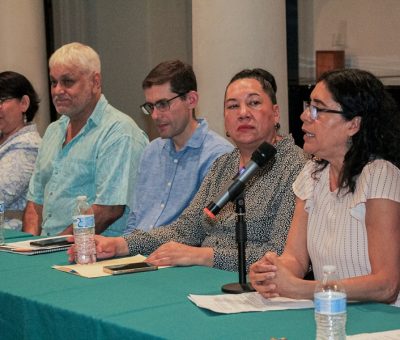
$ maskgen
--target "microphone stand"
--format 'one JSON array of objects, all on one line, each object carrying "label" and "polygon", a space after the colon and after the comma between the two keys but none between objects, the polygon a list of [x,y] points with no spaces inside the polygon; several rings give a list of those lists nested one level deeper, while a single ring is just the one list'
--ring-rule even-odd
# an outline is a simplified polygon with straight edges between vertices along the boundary
[{"label": "microphone stand", "polygon": [[241,293],[255,291],[250,285],[246,283],[246,260],[245,251],[247,239],[247,227],[245,219],[245,203],[243,193],[241,193],[235,200],[237,217],[236,228],[236,239],[238,247],[238,261],[239,283],[232,283],[226,284],[221,287],[222,291],[226,293],[239,294]]}]

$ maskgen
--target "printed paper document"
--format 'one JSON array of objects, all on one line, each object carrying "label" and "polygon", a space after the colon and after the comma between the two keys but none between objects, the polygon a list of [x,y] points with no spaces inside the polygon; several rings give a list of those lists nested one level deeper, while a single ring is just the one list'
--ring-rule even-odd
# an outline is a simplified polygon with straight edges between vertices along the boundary
[{"label": "printed paper document", "polygon": [[312,300],[298,300],[282,297],[278,297],[269,299],[263,298],[259,293],[253,292],[248,293],[236,294],[224,294],[211,296],[191,294],[187,297],[199,307],[211,310],[218,313],[235,313],[244,312],[265,311],[290,309],[313,308],[314,306]]}]

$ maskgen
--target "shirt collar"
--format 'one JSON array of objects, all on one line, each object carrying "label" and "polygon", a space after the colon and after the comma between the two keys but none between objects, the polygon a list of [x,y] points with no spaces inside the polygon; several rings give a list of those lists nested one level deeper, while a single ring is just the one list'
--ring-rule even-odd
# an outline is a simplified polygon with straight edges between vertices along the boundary
[{"label": "shirt collar", "polygon": [[96,125],[99,125],[104,115],[105,109],[105,108],[108,104],[108,102],[104,95],[102,94],[95,107],[95,108],[90,116],[88,120],[88,122],[92,122]]},{"label": "shirt collar", "polygon": [[[207,121],[203,118],[199,118],[198,120],[197,118],[198,126],[190,138],[186,143],[183,148],[178,151],[180,152],[184,150],[189,147],[192,148],[200,148],[202,145],[207,134],[208,130],[208,125]],[[168,147],[171,150],[175,150],[175,146],[174,146],[172,138],[167,138],[169,139],[164,139],[164,147]]]},{"label": "shirt collar", "polygon": [[[99,125],[104,115],[105,109],[105,108],[108,104],[108,102],[104,95],[102,94],[95,107],[87,122],[82,130],[86,128],[87,126],[91,126],[93,124],[97,126],[98,125]],[[62,115],[59,120],[60,125],[66,128],[69,122],[69,117],[65,115]]]}]

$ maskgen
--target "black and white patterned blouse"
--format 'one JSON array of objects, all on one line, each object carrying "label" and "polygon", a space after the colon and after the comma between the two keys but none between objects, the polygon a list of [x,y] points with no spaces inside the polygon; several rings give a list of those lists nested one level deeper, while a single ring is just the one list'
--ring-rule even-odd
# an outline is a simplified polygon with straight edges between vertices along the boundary
[{"label": "black and white patterned blouse", "polygon": [[[212,201],[231,183],[232,179],[238,172],[240,156],[238,148],[230,153],[221,156],[215,161],[197,193],[191,203],[174,223],[145,232],[136,230],[131,234],[124,237],[128,244],[130,254],[149,254],[161,245],[170,241],[174,241],[193,246],[211,247],[214,251],[214,267],[237,272],[237,261],[238,253],[235,235],[236,216],[234,203],[230,202],[222,209],[214,220],[204,214],[203,209]],[[292,184],[305,164],[306,158],[302,150],[295,145],[292,136],[286,136],[275,145],[277,152],[275,158],[268,163],[264,168],[258,169],[254,175],[247,183],[244,191],[245,199],[247,230],[247,238],[246,251],[247,267],[259,259],[267,251],[274,251],[281,255],[283,250],[294,210],[294,203],[295,197],[292,190]]]}]

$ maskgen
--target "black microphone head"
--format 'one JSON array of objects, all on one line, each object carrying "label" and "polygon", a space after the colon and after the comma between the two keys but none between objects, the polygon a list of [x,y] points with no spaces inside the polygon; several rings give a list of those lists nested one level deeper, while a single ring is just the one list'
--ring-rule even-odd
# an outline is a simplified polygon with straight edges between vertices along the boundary
[{"label": "black microphone head", "polygon": [[251,160],[255,162],[259,167],[263,167],[268,161],[274,157],[277,151],[276,151],[275,147],[270,144],[266,142],[264,142],[256,149],[258,150],[254,151],[251,157]]}]

